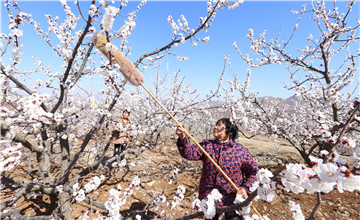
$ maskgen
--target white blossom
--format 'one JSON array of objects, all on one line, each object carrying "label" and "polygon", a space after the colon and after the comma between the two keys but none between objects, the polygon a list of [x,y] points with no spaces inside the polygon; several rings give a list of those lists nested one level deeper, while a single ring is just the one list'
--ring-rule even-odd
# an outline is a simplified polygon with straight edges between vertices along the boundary
[{"label": "white blossom", "polygon": [[218,190],[219,189],[213,189],[210,194],[215,201],[220,201],[221,200],[223,196],[222,195]]},{"label": "white blossom", "polygon": [[101,22],[101,24],[104,30],[106,31],[110,31],[112,29],[113,23],[115,19],[115,16],[118,14],[119,10],[120,9],[113,6],[109,6],[105,8],[105,13]]},{"label": "white blossom", "polygon": [[85,193],[83,189],[78,190],[80,191],[74,191],[73,196],[74,196],[76,201],[79,202],[83,201],[85,198]]},{"label": "white blossom", "polygon": [[313,39],[313,35],[311,34],[310,33],[307,39],[309,41]]},{"label": "white blossom", "polygon": [[132,182],[132,185],[137,186],[140,184],[140,178],[137,176],[135,176]]},{"label": "white blossom", "polygon": [[269,178],[273,177],[273,176],[272,172],[267,169],[261,168],[257,173],[256,175],[257,179],[260,183],[270,183],[271,181],[271,179]]},{"label": "white blossom", "polygon": [[200,208],[201,210],[204,214],[205,218],[210,219],[211,219],[216,215],[216,211],[215,202],[213,199],[206,200],[204,198],[200,203]]},{"label": "white blossom", "polygon": [[304,220],[305,218],[302,212],[300,205],[294,201],[289,201],[289,206],[294,220]]},{"label": "white blossom", "polygon": [[88,193],[92,191],[97,189],[101,183],[101,179],[97,176],[95,176],[90,182],[86,184],[84,188],[85,188],[85,192]]}]

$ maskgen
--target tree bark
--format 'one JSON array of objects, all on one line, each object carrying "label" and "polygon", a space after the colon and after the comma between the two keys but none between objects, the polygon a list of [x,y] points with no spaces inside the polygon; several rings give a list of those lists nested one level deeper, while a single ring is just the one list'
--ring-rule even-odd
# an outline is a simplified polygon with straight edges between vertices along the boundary
[{"label": "tree bark", "polygon": [[70,200],[70,196],[68,192],[64,192],[59,193],[58,200],[59,198],[59,213],[55,213],[59,215],[60,219],[64,219],[66,220],[71,219],[71,214],[72,212]]}]

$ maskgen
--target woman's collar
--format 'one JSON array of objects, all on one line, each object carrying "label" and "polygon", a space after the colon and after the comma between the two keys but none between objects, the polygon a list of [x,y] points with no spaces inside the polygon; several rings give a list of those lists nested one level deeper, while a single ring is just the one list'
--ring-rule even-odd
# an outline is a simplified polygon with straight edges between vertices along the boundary
[{"label": "woman's collar", "polygon": [[233,140],[231,139],[229,139],[229,140],[225,142],[221,142],[220,140],[216,139],[215,138],[215,142],[219,144],[232,144]]}]

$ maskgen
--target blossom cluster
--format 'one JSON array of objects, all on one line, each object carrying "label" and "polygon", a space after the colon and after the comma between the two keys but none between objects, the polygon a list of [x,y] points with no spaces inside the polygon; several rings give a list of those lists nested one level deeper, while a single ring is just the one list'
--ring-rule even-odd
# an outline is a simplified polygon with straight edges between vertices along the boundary
[{"label": "blossom cluster", "polygon": [[201,200],[197,199],[193,202],[193,208],[195,208],[204,213],[205,218],[209,219],[213,218],[216,214],[216,202],[221,200],[223,196],[221,194],[217,189],[213,189],[206,199]]},{"label": "blossom cluster", "polygon": [[[206,199],[201,200],[197,199],[193,201],[193,208],[195,208],[200,211],[204,213],[205,218],[210,219],[212,219],[216,214],[216,203],[222,200],[223,195],[216,189],[213,189]],[[237,211],[236,210],[237,214],[242,214],[244,218],[244,219],[251,220],[257,220],[261,219],[258,215],[254,214],[251,217],[249,214],[251,209],[250,204],[248,206],[242,207],[241,212],[241,213]],[[237,193],[235,200],[234,199],[234,204],[239,204],[246,200],[244,199],[242,195],[238,194]],[[224,213],[219,216],[219,219],[223,219],[225,215]],[[266,216],[263,216],[263,219],[268,220],[270,219]]]},{"label": "blossom cluster", "polygon": [[[109,211],[109,218],[106,219],[121,219],[122,217],[120,213],[120,209],[125,203],[127,198],[133,194],[133,188],[139,185],[140,183],[140,179],[137,175],[133,180],[131,184],[124,191],[124,192],[121,191],[122,189],[120,185],[117,186],[117,188],[112,188],[109,192],[109,197],[105,204],[106,209]],[[105,218],[100,218],[103,219]]]},{"label": "blossom cluster", "polygon": [[[244,2],[243,0],[235,1],[222,1],[224,0],[219,1],[215,0],[213,1],[209,0],[207,3],[207,9],[208,17],[200,17],[200,26],[195,29],[190,29],[189,24],[184,15],[181,15],[177,22],[174,21],[172,15],[168,15],[168,22],[169,22],[175,37],[181,44],[185,43],[186,39],[190,38],[194,47],[198,45],[196,41],[201,41],[205,43],[209,41],[210,37],[208,36],[201,39],[193,38],[194,35],[201,29],[205,30],[210,27],[215,17],[217,11],[225,7],[229,9],[233,9],[237,7]],[[173,45],[177,46],[177,42]]]},{"label": "blossom cluster", "polygon": [[172,171],[172,172],[169,178],[167,178],[167,182],[170,184],[172,184],[173,180],[175,180],[176,179],[178,174],[182,172],[183,172],[183,170],[186,164],[186,162],[185,162],[183,163],[179,166],[179,167]]},{"label": "blossom cluster", "polygon": [[[314,166],[310,168],[300,164],[295,164],[291,163],[287,165],[285,170],[281,179],[281,183],[279,184],[271,180],[272,174],[269,170],[262,168],[257,174],[258,183],[252,186],[251,191],[257,189],[258,193],[256,199],[262,198],[260,199],[271,202],[275,197],[275,191],[277,187],[286,191],[296,193],[296,194],[305,192],[310,193],[320,192],[323,193],[328,193],[333,190],[336,185],[339,192],[360,190],[360,176],[352,174],[349,170],[357,166],[359,159],[360,146],[351,157],[353,162],[354,162],[354,158],[357,158],[357,163],[345,163],[344,164],[340,158],[334,158],[337,165],[330,163],[323,163],[322,159],[312,158]],[[300,206],[292,200],[288,203],[294,219],[304,219]],[[239,203],[243,201],[243,198],[235,200]]]},{"label": "blossom cluster", "polygon": [[119,185],[117,190],[114,188],[109,191],[109,197],[105,204],[106,209],[110,212],[109,213],[110,219],[121,219],[122,217],[120,213],[120,209],[123,204],[124,200],[121,199],[121,188]]},{"label": "blossom cluster", "polygon": [[0,140],[0,144],[2,145],[2,149],[0,153],[0,172],[3,172],[11,170],[16,166],[20,164],[21,162],[22,153],[21,150],[21,144],[11,143],[10,144],[8,140]]},{"label": "blossom cluster", "polygon": [[114,162],[110,165],[115,168],[116,167],[125,167],[127,163],[126,159],[124,159],[119,162]]},{"label": "blossom cluster", "polygon": [[105,10],[105,15],[104,13],[103,18],[101,22],[102,27],[104,31],[110,31],[112,28],[113,24],[115,20],[115,16],[118,14],[120,9],[113,6],[107,6]]},{"label": "blossom cluster", "polygon": [[[259,183],[260,184],[258,188],[258,196],[262,199],[268,202],[272,202],[276,195],[275,194],[276,186],[275,182],[271,181],[271,179],[273,176],[273,175],[269,170],[262,168],[261,168],[256,175]],[[257,184],[253,184],[252,189],[253,187],[255,188]]]},{"label": "blossom cluster", "polygon": [[[282,182],[283,188],[287,191],[291,191],[295,193],[301,193],[305,191],[305,190],[309,193],[320,192],[324,193],[328,193],[333,190],[335,185],[340,192],[349,191],[351,192],[357,189],[358,191],[360,188],[360,176],[352,174],[350,171],[353,167],[353,165],[348,166],[348,165],[342,163],[340,158],[334,158],[337,162],[336,164],[330,163],[323,163],[321,159],[317,159],[313,158],[314,167],[310,168],[303,166],[305,165],[295,164],[289,164],[285,172],[284,171],[285,177],[282,178]],[[358,157],[357,149],[352,158]]]},{"label": "blossom cluster", "polygon": [[153,201],[152,200],[153,208],[155,211],[159,211],[160,216],[161,215],[166,211],[164,209],[167,205],[168,207],[169,202],[167,202],[167,200],[166,196],[162,195],[162,193],[158,195],[157,195]]},{"label": "blossom cluster", "polygon": [[[39,122],[50,124],[59,123],[63,119],[63,115],[59,113],[53,113],[46,111],[43,107],[50,102],[50,95],[44,94],[33,93],[33,94],[29,96],[20,97],[15,101],[17,102],[16,109],[11,110],[6,107],[0,107],[1,111],[1,117],[6,118],[5,122],[10,123],[24,124],[28,125],[30,124],[33,125],[25,129],[30,131],[32,127],[36,129],[41,126]],[[22,113],[17,117],[13,117],[14,115],[18,115],[20,111]]]},{"label": "blossom cluster", "polygon": [[186,189],[183,185],[179,185],[176,190],[175,195],[171,201],[167,199],[167,197],[163,195],[163,191],[161,190],[149,204],[152,204],[155,211],[158,211],[158,215],[162,215],[165,213],[165,209],[170,207],[171,210],[174,210],[181,202],[184,198],[184,195],[186,191]]},{"label": "blossom cluster", "polygon": [[90,7],[89,14],[89,16],[93,17],[97,14],[98,10],[98,9],[93,3]]},{"label": "blossom cluster", "polygon": [[[86,198],[84,189],[81,189],[80,185],[79,187],[79,183],[75,183],[72,188],[73,188],[73,196],[77,202],[81,202],[82,201]],[[61,191],[61,186],[58,190],[60,189]]]},{"label": "blossom cluster", "polygon": [[176,168],[172,173],[171,175],[167,180],[169,184],[172,184],[173,179],[175,179],[180,170],[181,169]]},{"label": "blossom cluster", "polygon": [[106,179],[105,178],[102,174],[100,177],[96,176],[89,182],[87,184],[86,183],[84,187],[85,189],[85,193],[89,193],[97,189],[100,185],[102,180]]},{"label": "blossom cluster", "polygon": [[47,101],[49,96],[48,95],[32,94],[34,95],[25,97],[20,105],[18,105],[18,109],[23,109],[24,112],[28,119],[31,121],[41,120],[41,119],[43,116],[48,117],[52,117],[52,114],[45,111],[41,108],[41,104],[42,104]]},{"label": "blossom cluster", "polygon": [[186,191],[186,189],[183,185],[179,185],[176,192],[174,198],[173,196],[173,201],[171,203],[171,209],[173,209],[178,205],[179,205],[182,200],[184,199],[184,195]]}]

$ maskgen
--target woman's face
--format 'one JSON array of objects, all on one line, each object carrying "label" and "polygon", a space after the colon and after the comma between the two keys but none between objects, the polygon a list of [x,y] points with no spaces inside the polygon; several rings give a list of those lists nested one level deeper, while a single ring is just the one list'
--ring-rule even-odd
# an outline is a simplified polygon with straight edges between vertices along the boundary
[{"label": "woman's face", "polygon": [[222,141],[227,141],[229,139],[230,135],[230,132],[228,135],[226,132],[226,128],[224,124],[220,121],[214,128],[213,133],[214,133],[214,137],[219,140]]},{"label": "woman's face", "polygon": [[123,118],[127,119],[129,117],[129,113],[127,112],[123,112]]}]

